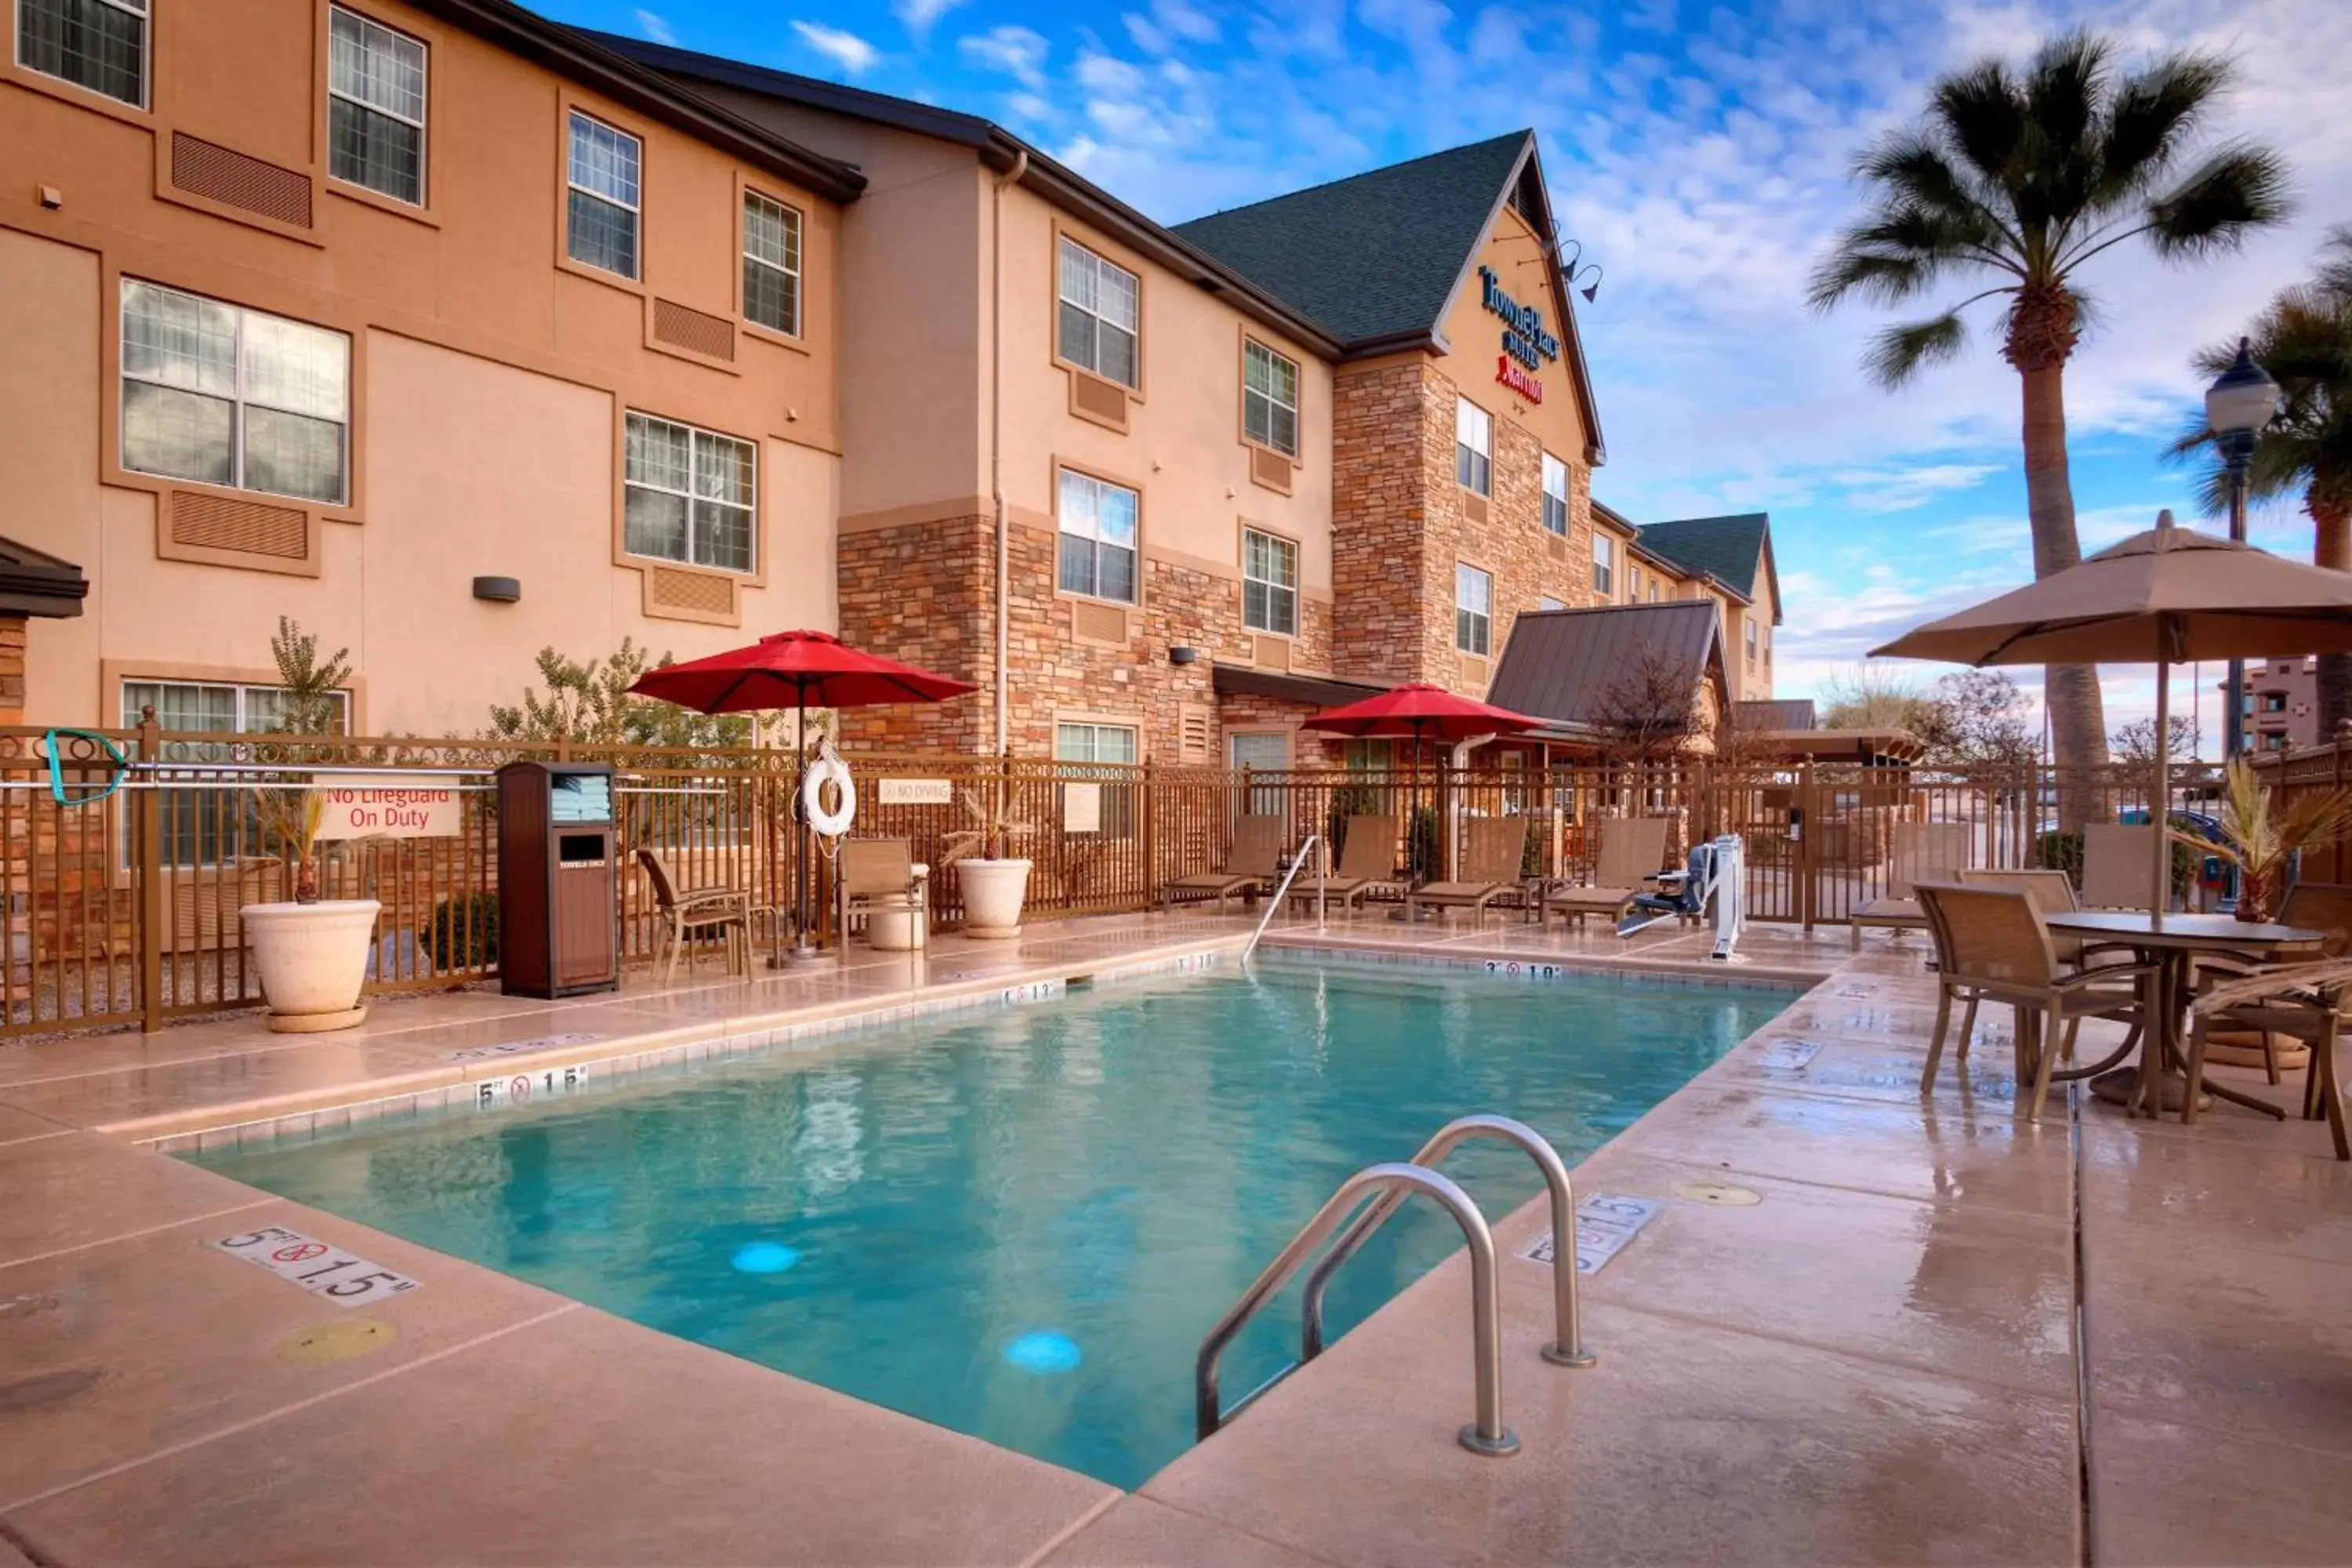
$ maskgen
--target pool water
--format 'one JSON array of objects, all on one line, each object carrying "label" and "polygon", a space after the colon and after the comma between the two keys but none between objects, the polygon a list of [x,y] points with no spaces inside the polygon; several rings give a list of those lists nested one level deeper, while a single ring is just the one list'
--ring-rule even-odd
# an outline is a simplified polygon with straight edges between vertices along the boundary
[{"label": "pool water", "polygon": [[[1462,970],[1283,959],[1256,968],[1167,975],[828,1040],[821,1049],[706,1061],[598,1083],[572,1098],[492,1113],[457,1111],[209,1152],[200,1162],[240,1180],[510,1274],[650,1326],[1131,1489],[1192,1441],[1192,1362],[1205,1331],[1343,1179],[1368,1163],[1405,1158],[1453,1116],[1495,1110],[1531,1122],[1573,1164],[1789,1004],[1792,992],[1727,986],[1679,987],[1593,975],[1517,982]],[[1435,1208],[1413,1205],[1334,1282],[1330,1321],[1343,1332],[1459,1245],[1459,1231]],[[1474,1143],[1447,1163],[1493,1219],[1541,1189],[1531,1163],[1516,1149]],[[1228,1353],[1223,1386],[1234,1400],[1296,1356],[1296,1286]]]}]

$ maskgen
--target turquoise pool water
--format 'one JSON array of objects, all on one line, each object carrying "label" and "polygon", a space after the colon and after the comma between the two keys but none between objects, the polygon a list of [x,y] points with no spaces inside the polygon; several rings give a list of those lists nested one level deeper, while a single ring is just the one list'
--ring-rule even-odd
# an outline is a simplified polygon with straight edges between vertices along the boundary
[{"label": "turquoise pool water", "polygon": [[[1283,959],[1239,971],[1172,974],[824,1041],[820,1050],[702,1062],[594,1084],[573,1097],[515,1110],[457,1111],[208,1153],[200,1162],[238,1179],[530,1280],[646,1324],[1132,1489],[1192,1441],[1192,1363],[1204,1331],[1344,1177],[1372,1161],[1403,1158],[1454,1115],[1493,1110],[1529,1121],[1573,1163],[1789,1004],[1785,990],[1668,986],[1594,976],[1518,982],[1461,970]],[[1332,1326],[1344,1331],[1460,1244],[1450,1220],[1418,1206],[1406,1210],[1334,1284]],[[1225,1396],[1235,1399],[1296,1355],[1296,1293],[1270,1307],[1227,1358]],[[1447,1165],[1494,1218],[1540,1189],[1531,1164],[1515,1150],[1472,1144]]]}]

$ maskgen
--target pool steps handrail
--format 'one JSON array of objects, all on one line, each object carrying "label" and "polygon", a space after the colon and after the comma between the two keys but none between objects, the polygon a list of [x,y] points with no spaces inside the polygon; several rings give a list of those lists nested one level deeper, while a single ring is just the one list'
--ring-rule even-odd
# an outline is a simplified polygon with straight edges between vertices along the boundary
[{"label": "pool steps handrail", "polygon": [[[1308,862],[1309,853],[1320,841],[1319,833],[1310,833],[1301,845],[1239,958],[1244,964],[1255,950],[1275,913],[1282,907],[1297,875]],[[1328,886],[1328,864],[1323,882]],[[1322,896],[1318,891],[1318,921]]]},{"label": "pool steps handrail", "polygon": [[[1535,1130],[1516,1120],[1491,1113],[1461,1117],[1439,1131],[1410,1159],[1412,1165],[1433,1169],[1455,1146],[1473,1140],[1489,1139],[1517,1145],[1533,1159],[1549,1192],[1553,1243],[1555,1337],[1540,1352],[1547,1361],[1573,1369],[1591,1366],[1598,1358],[1582,1342],[1574,1235],[1576,1201],[1571,1179],[1556,1149]],[[1301,1364],[1319,1355],[1324,1348],[1324,1296],[1331,1279],[1402,1205],[1403,1193],[1391,1191],[1364,1208],[1335,1239],[1308,1278],[1302,1301]]]},{"label": "pool steps handrail", "polygon": [[1223,1317],[1203,1342],[1196,1364],[1196,1426],[1199,1438],[1213,1436],[1225,1418],[1219,1394],[1219,1364],[1223,1352],[1247,1322],[1294,1277],[1303,1263],[1367,1197],[1394,1195],[1398,1202],[1415,1192],[1433,1198],[1449,1212],[1462,1229],[1471,1255],[1475,1420],[1458,1433],[1462,1445],[1473,1453],[1495,1458],[1517,1452],[1520,1441],[1503,1422],[1500,1364],[1501,1317],[1493,1236],[1478,1208],[1459,1185],[1441,1173],[1411,1163],[1389,1163],[1369,1166],[1346,1181]]}]

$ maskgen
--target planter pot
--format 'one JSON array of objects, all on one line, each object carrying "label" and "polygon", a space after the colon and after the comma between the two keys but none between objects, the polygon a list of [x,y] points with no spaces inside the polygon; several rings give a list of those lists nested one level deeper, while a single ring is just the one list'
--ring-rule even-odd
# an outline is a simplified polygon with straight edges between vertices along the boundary
[{"label": "planter pot", "polygon": [[359,1001],[381,905],[375,900],[251,904],[239,910],[246,940],[253,949],[268,1007],[268,1026],[278,1032],[319,1032],[354,1026],[367,1013]]},{"label": "planter pot", "polygon": [[969,858],[956,862],[965,919],[962,934],[979,939],[1003,939],[1018,936],[1026,885],[1033,863],[1027,859],[990,859]]}]

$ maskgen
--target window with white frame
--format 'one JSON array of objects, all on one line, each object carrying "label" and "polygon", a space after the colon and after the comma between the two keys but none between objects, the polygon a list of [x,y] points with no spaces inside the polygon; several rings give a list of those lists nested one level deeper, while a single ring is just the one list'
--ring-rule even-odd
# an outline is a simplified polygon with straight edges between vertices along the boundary
[{"label": "window with white frame", "polygon": [[139,108],[146,107],[149,46],[149,0],[16,0],[16,54],[19,66]]},{"label": "window with white frame", "polygon": [[[135,729],[151,707],[162,730],[214,734],[273,732],[281,727],[285,693],[280,687],[256,684],[126,679],[121,689],[122,725]],[[214,866],[278,852],[278,847],[266,843],[251,791],[192,786],[157,789],[163,864],[178,867]],[[190,776],[200,776],[206,763],[229,760],[229,746],[176,741],[166,747],[167,758],[188,764]],[[350,731],[350,692],[331,692],[331,733]]]},{"label": "window with white frame", "polygon": [[424,205],[425,172],[426,47],[421,42],[337,5],[330,9],[329,138],[330,176],[410,205]]},{"label": "window with white frame", "polygon": [[1641,604],[1643,597],[1643,573],[1640,564],[1629,558],[1626,563],[1627,593],[1627,603]]},{"label": "window with white frame", "polygon": [[1246,439],[1296,458],[1298,455],[1299,390],[1297,363],[1251,339],[1244,338],[1244,429]]},{"label": "window with white frame", "polygon": [[1465,563],[1457,563],[1456,645],[1459,651],[1481,657],[1487,655],[1491,648],[1492,581],[1490,574]]},{"label": "window with white frame", "polygon": [[1603,596],[1613,596],[1615,553],[1614,541],[1596,529],[1592,536],[1592,588],[1595,594]]},{"label": "window with white frame", "polygon": [[1297,546],[1296,542],[1255,530],[1244,530],[1243,537],[1244,595],[1243,617],[1245,629],[1289,637],[1297,635]]},{"label": "window with white frame", "polygon": [[1126,603],[1136,603],[1139,498],[1137,491],[1066,468],[1058,473],[1059,553],[1057,581],[1061,591]]},{"label": "window with white frame", "polygon": [[1549,531],[1564,536],[1569,532],[1569,506],[1570,486],[1568,465],[1549,453],[1544,453],[1542,459],[1542,524]]},{"label": "window with white frame", "polygon": [[1750,618],[1744,621],[1745,653],[1747,662],[1752,665],[1758,661],[1759,642],[1758,624]]},{"label": "window with white frame", "polygon": [[1060,358],[1105,378],[1132,388],[1139,385],[1139,277],[1067,237],[1060,241],[1058,270],[1058,337]]},{"label": "window with white frame", "polygon": [[128,470],[341,505],[347,498],[350,339],[344,334],[127,278],[121,290],[121,464]]},{"label": "window with white frame", "polygon": [[1491,415],[1465,398],[1457,398],[1457,484],[1482,496],[1491,493]]},{"label": "window with white frame", "polygon": [[[1139,760],[1139,731],[1133,726],[1087,721],[1057,722],[1054,752],[1057,761],[1077,764],[1132,765]],[[1066,778],[1063,786],[1065,821],[1069,809],[1067,791],[1090,788],[1097,795],[1094,832],[1106,840],[1133,837],[1140,816],[1139,790],[1124,774],[1106,772],[1090,779],[1081,772],[1077,778]]]},{"label": "window with white frame", "polygon": [[800,331],[802,259],[802,222],[799,211],[755,192],[745,192],[743,216],[743,310],[748,321],[795,337]]},{"label": "window with white frame", "polygon": [[625,549],[631,554],[742,573],[755,570],[756,455],[751,442],[634,411],[626,414],[625,471]]},{"label": "window with white frame", "polygon": [[568,205],[567,253],[573,260],[635,280],[639,275],[642,147],[637,138],[575,110],[569,114],[567,167]]},{"label": "window with white frame", "polygon": [[1132,726],[1094,722],[1058,722],[1055,732],[1055,757],[1059,761],[1114,764],[1133,764],[1139,761],[1139,731]]}]

